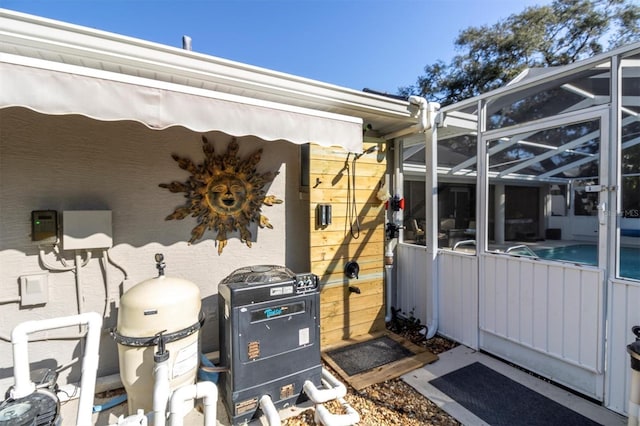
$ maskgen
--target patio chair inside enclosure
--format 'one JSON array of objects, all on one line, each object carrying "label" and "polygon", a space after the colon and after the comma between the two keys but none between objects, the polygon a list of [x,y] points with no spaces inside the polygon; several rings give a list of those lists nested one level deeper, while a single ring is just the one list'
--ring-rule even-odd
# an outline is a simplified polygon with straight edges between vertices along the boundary
[{"label": "patio chair inside enclosure", "polygon": [[425,236],[425,232],[418,224],[417,219],[413,218],[410,223],[412,229],[410,230],[413,232],[416,242],[424,241]]}]

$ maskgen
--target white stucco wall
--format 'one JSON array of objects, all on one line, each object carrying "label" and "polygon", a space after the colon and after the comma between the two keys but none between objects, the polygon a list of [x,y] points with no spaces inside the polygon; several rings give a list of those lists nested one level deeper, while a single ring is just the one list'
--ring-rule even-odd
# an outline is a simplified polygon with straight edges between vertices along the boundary
[{"label": "white stucco wall", "polygon": [[[165,217],[185,201],[183,194],[173,194],[157,185],[175,180],[183,182],[189,176],[171,157],[172,153],[191,158],[197,165],[203,161],[201,135],[179,127],[162,130],[151,130],[136,122],[101,122],[78,116],[46,116],[23,109],[11,108],[0,111],[0,301],[19,296],[19,276],[46,271],[38,259],[38,247],[31,239],[30,215],[32,210],[111,210],[113,219],[113,245],[108,255],[126,270],[129,279],[124,283],[122,272],[110,264],[108,268],[108,301],[111,307],[106,312],[105,329],[116,326],[117,306],[121,292],[142,281],[157,276],[153,255],[159,251],[165,255],[167,275],[188,279],[199,286],[207,319],[202,333],[203,351],[217,350],[217,284],[237,267],[260,264],[280,264],[301,272],[308,268],[308,209],[298,192],[298,146],[283,141],[265,142],[252,137],[239,138],[240,157],[244,158],[260,147],[264,149],[258,172],[280,171],[267,191],[286,202],[261,209],[275,229],[260,229],[251,249],[232,237],[220,257],[210,232],[194,245],[186,244],[197,221],[190,217],[180,221],[165,221]],[[23,309],[18,303],[0,303],[0,337],[6,339],[17,324],[26,321],[77,314],[74,272],[49,272],[48,304]],[[77,340],[50,340],[29,345],[32,368],[64,364],[81,354]],[[93,250],[93,259],[80,271],[86,309],[102,313],[105,306],[105,274],[100,260],[101,250]],[[116,345],[105,331],[101,344],[99,375],[116,374],[118,367]],[[13,383],[11,344],[0,339],[0,393]],[[219,153],[224,152],[231,137],[214,132],[206,135]],[[77,365],[62,372],[59,382],[78,381],[81,367]],[[48,246],[46,258],[49,264],[62,265]],[[73,252],[62,252],[68,264],[73,264]],[[68,329],[56,333],[71,334],[78,330]]]}]

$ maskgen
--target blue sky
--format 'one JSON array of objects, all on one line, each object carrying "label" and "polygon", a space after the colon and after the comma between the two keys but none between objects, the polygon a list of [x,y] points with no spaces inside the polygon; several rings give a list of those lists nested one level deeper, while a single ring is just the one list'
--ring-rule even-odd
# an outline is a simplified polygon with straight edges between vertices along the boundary
[{"label": "blue sky", "polygon": [[470,26],[490,25],[529,6],[549,4],[550,0],[237,0],[39,0],[0,0],[0,7],[173,46],[180,47],[183,34],[191,37],[194,51],[359,90],[366,88],[395,94],[399,87],[414,84],[426,65],[440,59],[448,62],[454,54],[454,41],[459,31]]}]

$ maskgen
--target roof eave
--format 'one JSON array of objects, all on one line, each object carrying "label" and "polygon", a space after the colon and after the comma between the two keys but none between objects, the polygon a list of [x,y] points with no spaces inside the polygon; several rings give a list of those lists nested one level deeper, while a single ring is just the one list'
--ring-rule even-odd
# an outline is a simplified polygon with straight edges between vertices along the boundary
[{"label": "roof eave", "polygon": [[150,78],[196,87],[211,86],[220,86],[220,90],[265,100],[280,102],[337,113],[362,117],[366,121],[375,121],[380,132],[390,132],[413,124],[417,121],[408,111],[408,102],[371,93],[367,93],[322,82],[165,45],[7,10],[0,9],[0,49],[8,53],[32,52],[50,60],[144,76]]}]

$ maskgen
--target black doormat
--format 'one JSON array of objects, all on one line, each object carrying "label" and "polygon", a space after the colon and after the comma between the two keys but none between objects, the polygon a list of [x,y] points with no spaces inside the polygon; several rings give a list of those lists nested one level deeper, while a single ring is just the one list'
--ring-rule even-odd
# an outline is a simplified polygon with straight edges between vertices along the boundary
[{"label": "black doormat", "polygon": [[520,425],[561,426],[594,426],[599,424],[566,407],[524,386],[480,363],[476,362],[428,382],[445,393],[461,405],[492,426],[504,425],[509,426]]},{"label": "black doormat", "polygon": [[386,336],[382,336],[374,339],[329,351],[327,353],[340,367],[344,372],[350,376],[371,370],[377,367],[414,355],[415,354],[394,340]]}]

